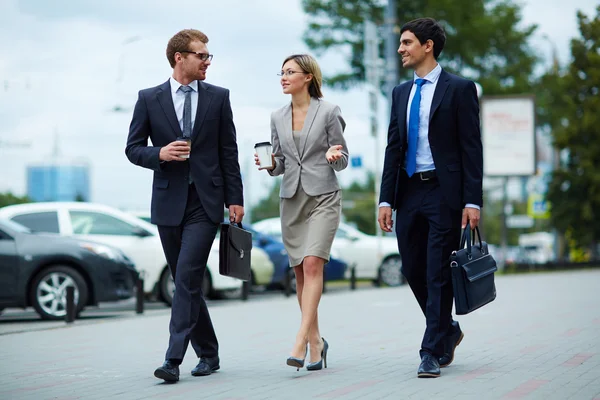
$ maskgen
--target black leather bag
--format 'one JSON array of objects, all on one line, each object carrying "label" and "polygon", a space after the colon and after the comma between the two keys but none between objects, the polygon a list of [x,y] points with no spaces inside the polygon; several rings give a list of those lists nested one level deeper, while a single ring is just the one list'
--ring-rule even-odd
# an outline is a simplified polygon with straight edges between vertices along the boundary
[{"label": "black leather bag", "polygon": [[[455,303],[455,311],[457,315],[462,315],[470,313],[491,302],[496,298],[496,291],[494,279],[494,274],[497,270],[496,262],[489,252],[487,243],[482,241],[478,228],[475,229],[475,233],[471,239],[471,230],[468,225],[464,231],[461,240],[460,249],[452,253],[450,260],[451,271]],[[476,238],[480,240],[476,244]]]},{"label": "black leather bag", "polygon": [[244,281],[251,281],[251,260],[252,238],[251,232],[244,230],[240,222],[237,226],[225,223],[222,223],[220,227],[219,270],[221,275],[237,278]]}]

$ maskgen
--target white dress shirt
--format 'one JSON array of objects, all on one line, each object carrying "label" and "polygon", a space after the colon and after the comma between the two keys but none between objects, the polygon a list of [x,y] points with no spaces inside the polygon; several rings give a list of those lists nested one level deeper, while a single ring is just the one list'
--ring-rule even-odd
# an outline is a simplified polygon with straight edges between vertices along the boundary
[{"label": "white dress shirt", "polygon": [[[416,162],[416,172],[422,172],[436,169],[430,147],[428,135],[429,129],[429,123],[431,107],[436,87],[442,70],[441,66],[438,63],[435,68],[422,78],[426,81],[421,88],[421,96],[419,114],[419,125],[417,149]],[[418,87],[415,82],[412,86],[409,96],[408,104],[406,112],[406,132],[408,132],[411,104]],[[480,209],[480,206],[468,203],[464,207]],[[421,78],[414,72],[413,81]],[[382,202],[378,206],[391,206],[386,202]]]},{"label": "white dress shirt", "polygon": [[[174,107],[180,128],[183,133],[183,114],[185,98],[185,93],[179,89],[182,84],[177,81],[171,76],[170,80],[171,91]],[[194,79],[188,86],[192,88],[191,95],[191,118],[192,130],[194,126],[198,100],[198,81]]]}]

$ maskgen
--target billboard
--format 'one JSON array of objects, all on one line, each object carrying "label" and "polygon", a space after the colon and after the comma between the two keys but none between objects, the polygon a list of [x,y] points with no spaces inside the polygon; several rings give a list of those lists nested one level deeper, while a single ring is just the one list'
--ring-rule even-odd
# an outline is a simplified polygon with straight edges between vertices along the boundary
[{"label": "billboard", "polygon": [[492,177],[530,176],[535,174],[536,169],[535,150],[535,119],[534,100],[533,96],[487,97],[483,96],[481,103],[482,135],[484,170],[484,175]]}]

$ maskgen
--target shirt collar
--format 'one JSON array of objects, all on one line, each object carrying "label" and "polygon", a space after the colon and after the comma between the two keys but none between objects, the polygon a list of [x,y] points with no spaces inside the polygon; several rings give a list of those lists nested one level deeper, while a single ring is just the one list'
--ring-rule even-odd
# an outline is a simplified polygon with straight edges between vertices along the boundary
[{"label": "shirt collar", "polygon": [[[442,69],[441,67],[438,63],[435,68],[429,73],[424,77],[421,79],[425,79],[428,82],[432,83],[436,83],[440,76]],[[421,78],[415,73],[414,72],[413,81],[417,81],[415,80]]]},{"label": "shirt collar", "polygon": [[[177,94],[176,93],[179,89],[182,84],[180,83],[172,77],[171,76],[169,80],[172,94],[173,95]],[[198,90],[198,82],[199,81],[195,80],[188,85],[190,87],[195,91],[197,92]]]}]

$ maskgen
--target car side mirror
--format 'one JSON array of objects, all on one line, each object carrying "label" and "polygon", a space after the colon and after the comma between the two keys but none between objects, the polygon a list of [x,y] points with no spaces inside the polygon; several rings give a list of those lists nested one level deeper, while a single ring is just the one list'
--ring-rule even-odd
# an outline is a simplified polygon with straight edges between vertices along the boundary
[{"label": "car side mirror", "polygon": [[151,233],[144,229],[136,226],[135,228],[134,226],[133,232],[132,232],[134,236],[142,237],[146,237],[151,236]]},{"label": "car side mirror", "polygon": [[354,242],[358,240],[359,238],[358,236],[350,235],[347,236],[347,237],[350,241]]}]

